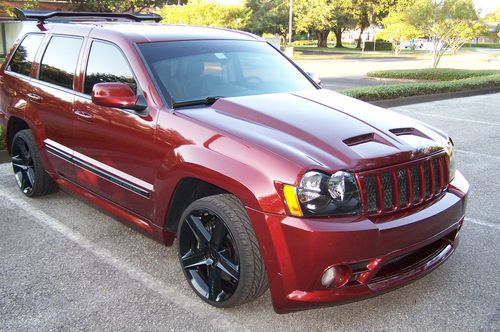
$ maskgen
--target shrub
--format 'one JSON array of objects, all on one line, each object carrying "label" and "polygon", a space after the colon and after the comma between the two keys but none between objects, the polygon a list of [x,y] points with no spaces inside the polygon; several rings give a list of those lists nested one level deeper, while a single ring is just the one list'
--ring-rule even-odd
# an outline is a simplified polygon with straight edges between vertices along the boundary
[{"label": "shrub", "polygon": [[468,43],[464,44],[464,47],[483,48],[489,48],[496,49],[500,49],[500,43]]},{"label": "shrub", "polygon": [[500,74],[493,75],[474,77],[450,81],[410,83],[406,83],[390,85],[365,87],[338,91],[342,93],[355,98],[367,101],[373,100],[394,99],[396,98],[439,93],[452,92],[490,87],[500,87]]},{"label": "shrub", "polygon": [[449,81],[462,79],[500,74],[500,70],[468,70],[462,69],[440,68],[428,69],[406,70],[391,70],[367,72],[368,77],[403,79],[428,80],[437,81]]},{"label": "shrub", "polygon": [[2,126],[0,126],[0,150],[4,150],[5,148],[5,143],[4,138],[5,140],[4,134],[4,130]]},{"label": "shrub", "polygon": [[[375,51],[392,51],[392,43],[385,41],[377,41],[375,45]],[[372,41],[368,41],[366,42],[365,43],[365,51],[373,51],[374,47],[374,43]]]}]

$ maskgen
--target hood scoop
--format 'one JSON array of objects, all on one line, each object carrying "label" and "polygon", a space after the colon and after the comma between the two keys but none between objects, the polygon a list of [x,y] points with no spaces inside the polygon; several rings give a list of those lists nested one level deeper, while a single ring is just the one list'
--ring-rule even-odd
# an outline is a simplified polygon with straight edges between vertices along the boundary
[{"label": "hood scoop", "polygon": [[368,134],[364,134],[351,137],[343,140],[343,141],[347,146],[351,147],[366,143],[374,142],[383,144],[391,146],[394,146],[384,138],[381,136],[375,133],[366,133]]},{"label": "hood scoop", "polygon": [[430,139],[432,139],[420,131],[415,128],[411,127],[403,127],[405,128],[401,128],[389,129],[390,132],[397,136],[410,135],[418,136],[423,138]]}]

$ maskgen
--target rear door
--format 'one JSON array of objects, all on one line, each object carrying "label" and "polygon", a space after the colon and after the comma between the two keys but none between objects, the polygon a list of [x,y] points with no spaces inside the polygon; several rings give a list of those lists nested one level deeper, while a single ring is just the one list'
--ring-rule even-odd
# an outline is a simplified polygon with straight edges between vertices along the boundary
[{"label": "rear door", "polygon": [[84,38],[64,35],[52,35],[40,60],[37,78],[32,81],[32,90],[30,94],[30,99],[38,111],[40,121],[39,125],[45,134],[44,142],[49,161],[57,173],[66,178],[74,177],[74,167],[71,162],[72,152],[70,148],[74,143],[73,124],[74,82],[75,74]]},{"label": "rear door", "polygon": [[153,214],[151,197],[153,193],[153,183],[160,163],[154,148],[156,118],[153,110],[148,109],[140,114],[130,110],[99,106],[92,102],[91,95],[94,84],[104,82],[120,82],[128,84],[137,94],[143,94],[141,87],[122,49],[113,43],[100,40],[93,40],[86,60],[83,87],[83,93],[76,96],[74,114],[75,123],[74,128],[75,140],[71,146],[74,151],[74,161],[78,166],[75,181],[81,186],[146,219],[151,219]]}]

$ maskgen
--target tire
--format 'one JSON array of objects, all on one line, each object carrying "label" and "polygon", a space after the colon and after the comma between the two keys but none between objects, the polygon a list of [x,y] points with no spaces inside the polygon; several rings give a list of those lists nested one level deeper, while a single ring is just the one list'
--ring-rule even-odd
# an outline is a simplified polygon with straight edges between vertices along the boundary
[{"label": "tire", "polygon": [[31,130],[28,129],[17,132],[12,142],[11,151],[13,168],[17,184],[25,196],[33,198],[49,194],[57,191],[57,186],[45,170],[42,164],[38,150]]},{"label": "tire", "polygon": [[233,307],[253,300],[262,295],[268,288],[267,278],[263,261],[255,234],[250,221],[242,204],[235,196],[228,194],[220,194],[199,199],[188,206],[181,217],[177,232],[179,259],[185,276],[195,293],[202,299],[213,306],[223,308]]}]

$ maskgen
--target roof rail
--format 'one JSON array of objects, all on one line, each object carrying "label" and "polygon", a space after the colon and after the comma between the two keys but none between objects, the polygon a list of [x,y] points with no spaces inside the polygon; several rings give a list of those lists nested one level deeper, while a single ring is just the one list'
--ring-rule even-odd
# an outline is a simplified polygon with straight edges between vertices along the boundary
[{"label": "roof rail", "polygon": [[152,21],[159,22],[163,19],[160,15],[156,14],[121,13],[88,12],[80,12],[58,11],[34,11],[22,10],[18,8],[14,8],[14,12],[16,16],[20,20],[24,20],[35,19],[42,23],[46,20],[57,17],[65,18],[64,17],[92,18],[96,18],[113,19],[122,18],[132,20],[137,22],[148,21]]}]

